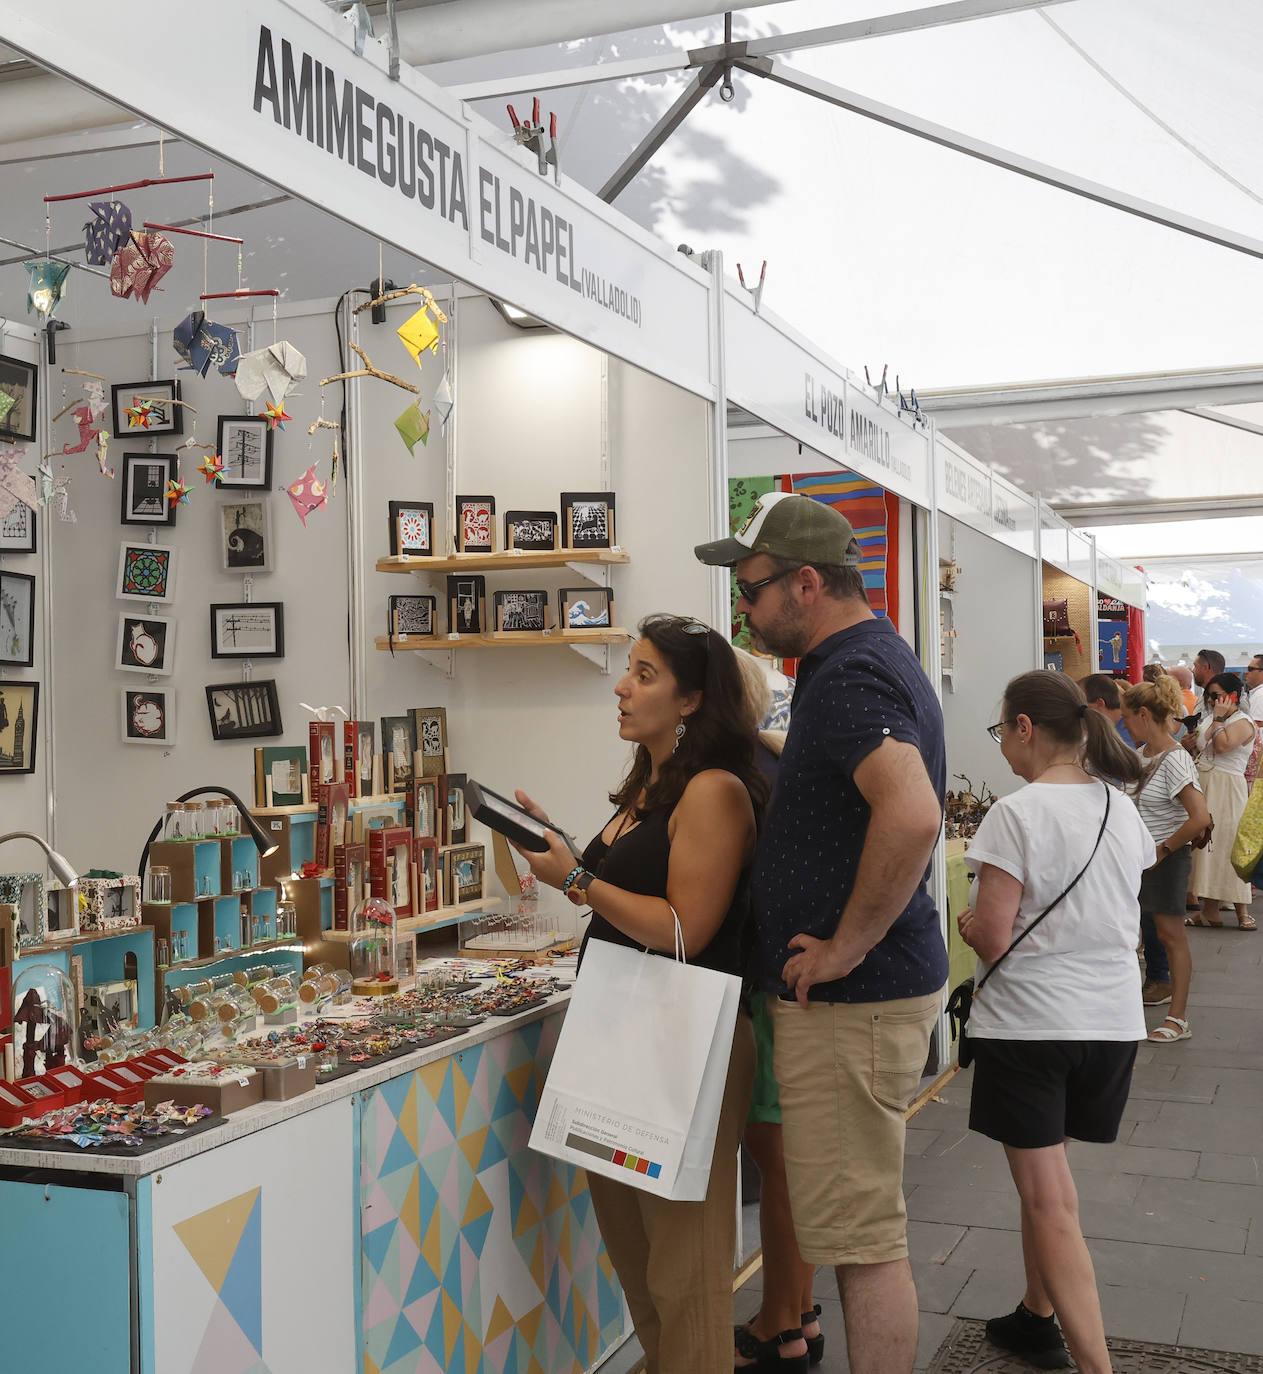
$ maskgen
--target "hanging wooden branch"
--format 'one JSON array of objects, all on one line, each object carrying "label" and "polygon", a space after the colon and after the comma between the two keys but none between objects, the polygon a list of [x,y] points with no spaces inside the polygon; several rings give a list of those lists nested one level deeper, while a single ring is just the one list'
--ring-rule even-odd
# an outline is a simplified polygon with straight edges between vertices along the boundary
[{"label": "hanging wooden branch", "polygon": [[325,429],[340,430],[341,427],[339,422],[319,417],[309,426],[308,432],[309,436],[314,434],[319,429]]},{"label": "hanging wooden branch", "polygon": [[54,423],[68,412],[84,404],[82,397],[71,400],[55,415],[51,419],[50,423]]},{"label": "hanging wooden branch", "polygon": [[107,379],[101,375],[77,369],[64,368],[63,370],[66,374],[73,375],[80,375],[104,382]]},{"label": "hanging wooden branch", "polygon": [[448,323],[448,317],[439,306],[430,290],[422,286],[412,284],[407,287],[387,292],[356,307],[352,313],[357,314],[372,307],[381,305],[396,299],[411,295],[421,295],[424,304],[432,313],[439,323]]},{"label": "hanging wooden branch", "polygon": [[197,414],[197,409],[187,402],[167,396],[144,396],[134,392],[132,397],[133,403],[149,403],[157,405],[168,405],[172,404],[186,408],[193,414]]},{"label": "hanging wooden branch", "polygon": [[318,383],[322,387],[335,381],[364,377],[372,377],[389,383],[414,394],[420,394],[420,388],[409,383],[393,375],[384,372],[374,366],[368,356],[359,345],[351,342],[350,347],[362,360],[366,366],[362,369],[347,371],[324,378]]}]

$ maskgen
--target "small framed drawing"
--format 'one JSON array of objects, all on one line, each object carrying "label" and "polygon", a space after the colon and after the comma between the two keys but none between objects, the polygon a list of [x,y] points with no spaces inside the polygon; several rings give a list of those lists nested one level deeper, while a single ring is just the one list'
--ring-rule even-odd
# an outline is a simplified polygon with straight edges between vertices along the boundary
[{"label": "small framed drawing", "polygon": [[562,492],[560,499],[563,546],[569,548],[611,548],[615,545],[614,526],[615,496],[613,492]]},{"label": "small framed drawing", "polygon": [[31,575],[0,571],[0,665],[21,666],[32,666],[34,661],[35,577]]},{"label": "small framed drawing", "polygon": [[183,433],[182,405],[172,403],[179,400],[180,394],[179,381],[169,380],[116,384],[112,386],[113,433],[115,437],[133,437],[139,434],[150,436]]},{"label": "small framed drawing", "polygon": [[562,630],[568,630],[612,627],[614,620],[613,589],[597,586],[579,588],[563,588],[558,591],[559,623]]},{"label": "small framed drawing", "polygon": [[170,675],[173,671],[173,655],[176,620],[163,617],[140,616],[123,613],[119,617],[115,662],[116,669],[155,675]]},{"label": "small framed drawing", "polygon": [[225,571],[232,573],[263,573],[272,571],[272,542],[269,508],[266,499],[253,499],[247,498],[226,503],[220,507],[220,534],[221,562]]},{"label": "small framed drawing", "polygon": [[484,848],[482,844],[467,844],[450,847],[446,856],[449,887],[448,904],[454,906],[465,902],[483,899],[484,891]]},{"label": "small framed drawing", "polygon": [[436,634],[436,597],[427,595],[391,595],[388,600],[388,635],[432,636]]},{"label": "small framed drawing", "polygon": [[406,790],[413,777],[413,756],[416,749],[413,721],[407,714],[381,717],[381,740],[384,780],[389,791]]},{"label": "small framed drawing", "polygon": [[148,601],[164,601],[173,599],[175,548],[159,544],[137,544],[125,542],[121,546],[115,597]]},{"label": "small framed drawing", "polygon": [[510,550],[554,550],[557,545],[557,514],[552,511],[531,511],[520,510],[506,512],[504,517],[505,537],[505,549]]},{"label": "small framed drawing", "polygon": [[35,363],[0,354],[0,441],[22,440],[33,442],[36,436],[36,408],[38,385],[38,367]]},{"label": "small framed drawing", "polygon": [[497,632],[541,632],[550,628],[551,615],[548,592],[543,590],[520,590],[512,591],[498,590],[493,593],[494,627]]},{"label": "small framed drawing", "polygon": [[434,508],[432,503],[390,500],[388,504],[390,520],[390,552],[392,556],[420,557],[434,555],[433,531],[434,519]]},{"label": "small framed drawing", "polygon": [[271,490],[272,478],[272,432],[266,418],[255,415],[240,416],[222,416],[218,417],[217,438],[218,451],[223,460],[223,467],[219,475],[220,488]]},{"label": "small framed drawing", "polygon": [[439,847],[435,839],[421,838],[415,841],[417,880],[418,884],[417,907],[426,912],[437,910],[442,904],[441,894],[439,889],[437,856]]},{"label": "small framed drawing", "polygon": [[38,524],[35,511],[19,500],[7,515],[0,519],[0,555],[37,552],[37,532]]},{"label": "small framed drawing", "polygon": [[416,838],[429,839],[437,843],[441,836],[441,820],[439,808],[439,780],[436,776],[413,779],[413,830]]},{"label": "small framed drawing", "polygon": [[410,714],[414,746],[420,757],[420,765],[416,775],[422,777],[439,777],[447,773],[448,749],[448,734],[446,708],[442,707],[411,708]]},{"label": "small framed drawing", "polygon": [[456,549],[458,553],[489,553],[494,551],[494,531],[495,500],[493,496],[467,496],[457,495],[455,500],[456,522]]},{"label": "small framed drawing", "polygon": [[205,688],[213,738],[218,741],[281,735],[282,731],[281,713],[275,680],[251,681],[209,685]]},{"label": "small framed drawing", "polygon": [[485,624],[485,578],[480,575],[456,574],[447,576],[448,618],[448,634],[481,634]]},{"label": "small framed drawing", "polygon": [[210,606],[211,658],[279,658],[284,656],[284,605],[279,602],[214,603]]},{"label": "small framed drawing", "polygon": [[122,740],[126,743],[170,746],[174,741],[174,694],[168,690],[148,688],[136,690],[124,688],[121,693],[122,711]]},{"label": "small framed drawing", "polygon": [[40,684],[35,682],[6,681],[0,682],[0,774],[33,774],[35,769]]},{"label": "small framed drawing", "polygon": [[448,773],[446,777],[447,844],[464,844],[468,839],[468,816],[465,800],[467,781],[467,775],[463,773]]},{"label": "small framed drawing", "polygon": [[178,474],[178,458],[174,455],[139,453],[123,454],[123,466],[121,488],[121,522],[125,525],[175,525],[178,502],[167,501],[167,483]]}]

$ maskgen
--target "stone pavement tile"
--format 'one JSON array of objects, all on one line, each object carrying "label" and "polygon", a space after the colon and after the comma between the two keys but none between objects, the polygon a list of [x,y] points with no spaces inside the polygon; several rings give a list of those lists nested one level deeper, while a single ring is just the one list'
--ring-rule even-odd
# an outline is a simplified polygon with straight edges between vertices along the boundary
[{"label": "stone pavement tile", "polygon": [[937,1263],[924,1263],[913,1260],[912,1267],[917,1293],[918,1310],[922,1313],[947,1314],[971,1276],[973,1270],[958,1265]]},{"label": "stone pavement tile", "polygon": [[1227,1047],[1214,1048],[1202,1044],[1196,1036],[1192,1040],[1161,1047],[1170,1053],[1173,1060],[1177,1059],[1180,1067],[1191,1066],[1233,1067],[1243,1069],[1263,1069],[1263,1053],[1238,1049],[1236,1042]]},{"label": "stone pavement tile", "polygon": [[1263,1256],[1263,1221],[1256,1217],[1251,1223],[1246,1246],[1246,1254],[1252,1256]]},{"label": "stone pavement tile", "polygon": [[1231,993],[1219,991],[1212,992],[1204,990],[1199,979],[1195,978],[1189,994],[1188,1006],[1200,1009],[1215,1008],[1252,1010],[1258,1007],[1257,998],[1248,993]]},{"label": "stone pavement tile", "polygon": [[[1024,1272],[1020,1234],[1016,1231],[971,1227],[952,1253],[951,1261],[955,1265],[983,1271],[996,1271],[1010,1284]],[[963,1311],[957,1306],[954,1314],[962,1316],[979,1315],[974,1312]],[[1008,1306],[1011,1311],[1017,1300],[1016,1296]]]},{"label": "stone pavement tile", "polygon": [[[942,1344],[950,1333],[954,1324],[954,1318],[933,1313],[920,1312],[919,1335],[914,1374],[925,1374]],[[832,1374],[844,1367],[832,1363],[831,1353],[826,1349],[826,1362],[824,1367]]]},{"label": "stone pavement tile", "polygon": [[[1196,1147],[1189,1149],[1164,1148],[1163,1143],[1155,1142],[1152,1146],[1129,1143],[1101,1144],[1086,1142],[1073,1142],[1068,1151],[1072,1171],[1077,1179],[1081,1171],[1087,1172],[1100,1171],[1191,1178],[1196,1171],[1197,1159]],[[1150,1123],[1139,1123],[1133,1129],[1133,1138],[1136,1131],[1151,1129]]]},{"label": "stone pavement tile", "polygon": [[1020,1208],[1016,1191],[1003,1192],[995,1191],[964,1192],[958,1187],[921,1185],[912,1190],[907,1202],[909,1220],[944,1223],[970,1227],[979,1226],[993,1229],[1016,1230],[1020,1227]]},{"label": "stone pavement tile", "polygon": [[[979,1191],[1014,1193],[1014,1185],[1007,1164],[1001,1153],[996,1159],[983,1162],[971,1162],[965,1169],[950,1157],[936,1157],[905,1160],[904,1179],[906,1192],[920,1184],[956,1187],[970,1193]],[[1085,1170],[1076,1175],[1076,1185],[1082,1202],[1104,1202],[1128,1204],[1134,1201],[1144,1179],[1141,1175]]]},{"label": "stone pavement tile", "polygon": [[910,1220],[907,1226],[909,1252],[912,1259],[925,1263],[939,1265],[945,1261],[965,1234],[965,1226]]},{"label": "stone pavement tile", "polygon": [[1252,1155],[1236,1155],[1202,1151],[1200,1158],[1196,1178],[1228,1183],[1263,1183],[1263,1173],[1259,1157]]},{"label": "stone pavement tile", "polygon": [[1145,1204],[1143,1188],[1140,1199],[1132,1207],[1110,1204],[1089,1204],[1082,1206],[1080,1220],[1084,1238],[1132,1242],[1156,1246],[1171,1245],[1202,1251],[1219,1251],[1239,1255],[1244,1253],[1248,1229],[1248,1220],[1218,1221],[1203,1219],[1185,1210],[1152,1202]]},{"label": "stone pavement tile", "polygon": [[1135,1203],[1139,1211],[1155,1211],[1161,1215],[1184,1213],[1196,1218],[1214,1221],[1228,1221],[1248,1226],[1250,1221],[1263,1216],[1263,1188],[1247,1184],[1164,1178],[1146,1178]]},{"label": "stone pavement tile", "polygon": [[950,1309],[950,1316],[984,1320],[1013,1311],[1023,1294],[1024,1281],[1019,1242],[1019,1257],[1016,1265],[1005,1268],[975,1268]]},{"label": "stone pavement tile", "polygon": [[[1129,1110],[1139,1099],[1153,1115],[1136,1118],[1151,1120],[1156,1113],[1157,1105],[1164,1101],[1180,1101],[1206,1103],[1213,1101],[1216,1087],[1214,1083],[1198,1080],[1179,1081],[1177,1072],[1178,1066],[1169,1061],[1146,1066],[1143,1072],[1139,1069],[1134,1072],[1128,1104]],[[1172,1049],[1187,1042],[1174,1042],[1168,1046],[1158,1046],[1159,1050]],[[1161,1024],[1160,1018],[1151,1015],[1152,1027]]]},{"label": "stone pavement tile", "polygon": [[963,1170],[976,1163],[987,1165],[998,1163],[1007,1167],[1002,1145],[977,1132],[967,1130],[958,1134],[954,1132],[942,1132],[939,1141],[926,1153],[925,1157],[949,1159],[953,1165]]},{"label": "stone pavement tile", "polygon": [[1148,1286],[1140,1287],[1101,1283],[1098,1277],[1102,1316],[1107,1337],[1170,1344],[1176,1341],[1187,1296],[1182,1291]]},{"label": "stone pavement tile", "polygon": [[1224,1077],[1215,1092],[1214,1103],[1216,1108],[1240,1108],[1253,1109],[1259,1126],[1259,1135],[1263,1138],[1263,1071],[1253,1071],[1234,1070],[1224,1072]]},{"label": "stone pavement tile", "polygon": [[[1165,1102],[1155,1122],[1138,1122],[1127,1139],[1130,1147],[1161,1147],[1168,1151],[1197,1150],[1211,1143],[1224,1153],[1249,1153],[1259,1144],[1261,1120],[1259,1107],[1210,1106],[1180,1102]],[[1164,1172],[1155,1168],[1144,1172]]]},{"label": "stone pavement tile", "polygon": [[[1094,1239],[1089,1244],[1099,1283],[1134,1284],[1139,1274],[1155,1286],[1193,1293],[1207,1288],[1246,1301],[1256,1301],[1263,1292],[1263,1256],[1204,1251],[1167,1244],[1144,1245],[1112,1240]],[[953,1256],[953,1262],[968,1264],[970,1239],[968,1235]]]},{"label": "stone pavement tile", "polygon": [[906,1131],[905,1148],[905,1157],[913,1157],[922,1155],[941,1138],[942,1132],[936,1129],[909,1126]]},{"label": "stone pavement tile", "polygon": [[1191,1293],[1187,1299],[1179,1335],[1179,1343],[1245,1354],[1263,1354],[1263,1302],[1234,1299],[1212,1289]]},{"label": "stone pavement tile", "polygon": [[1162,1099],[1156,1096],[1151,1098],[1132,1095],[1124,1106],[1121,1123],[1156,1120]]}]

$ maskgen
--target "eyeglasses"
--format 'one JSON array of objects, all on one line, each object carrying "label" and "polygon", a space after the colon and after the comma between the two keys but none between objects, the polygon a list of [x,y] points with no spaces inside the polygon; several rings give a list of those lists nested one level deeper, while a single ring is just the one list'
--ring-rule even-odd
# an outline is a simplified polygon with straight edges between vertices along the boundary
[{"label": "eyeglasses", "polygon": [[757,602],[758,596],[762,589],[796,572],[798,568],[787,568],[761,580],[750,583],[738,578],[735,584],[741,598],[745,599],[749,605],[753,606]]},{"label": "eyeglasses", "polygon": [[682,632],[695,635],[709,635],[711,627],[695,619],[687,618],[681,618],[679,626]]},{"label": "eyeglasses", "polygon": [[997,745],[1002,742],[1002,731],[1004,726],[1016,723],[1014,719],[1006,719],[986,727],[986,731]]}]

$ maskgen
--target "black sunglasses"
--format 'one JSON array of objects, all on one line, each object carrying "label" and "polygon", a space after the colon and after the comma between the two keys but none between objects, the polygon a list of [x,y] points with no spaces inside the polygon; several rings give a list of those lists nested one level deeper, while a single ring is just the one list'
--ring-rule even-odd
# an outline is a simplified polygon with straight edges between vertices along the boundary
[{"label": "black sunglasses", "polygon": [[758,581],[751,583],[737,578],[735,584],[740,597],[744,599],[752,606],[757,602],[758,596],[762,589],[796,572],[798,568],[787,568]]}]

